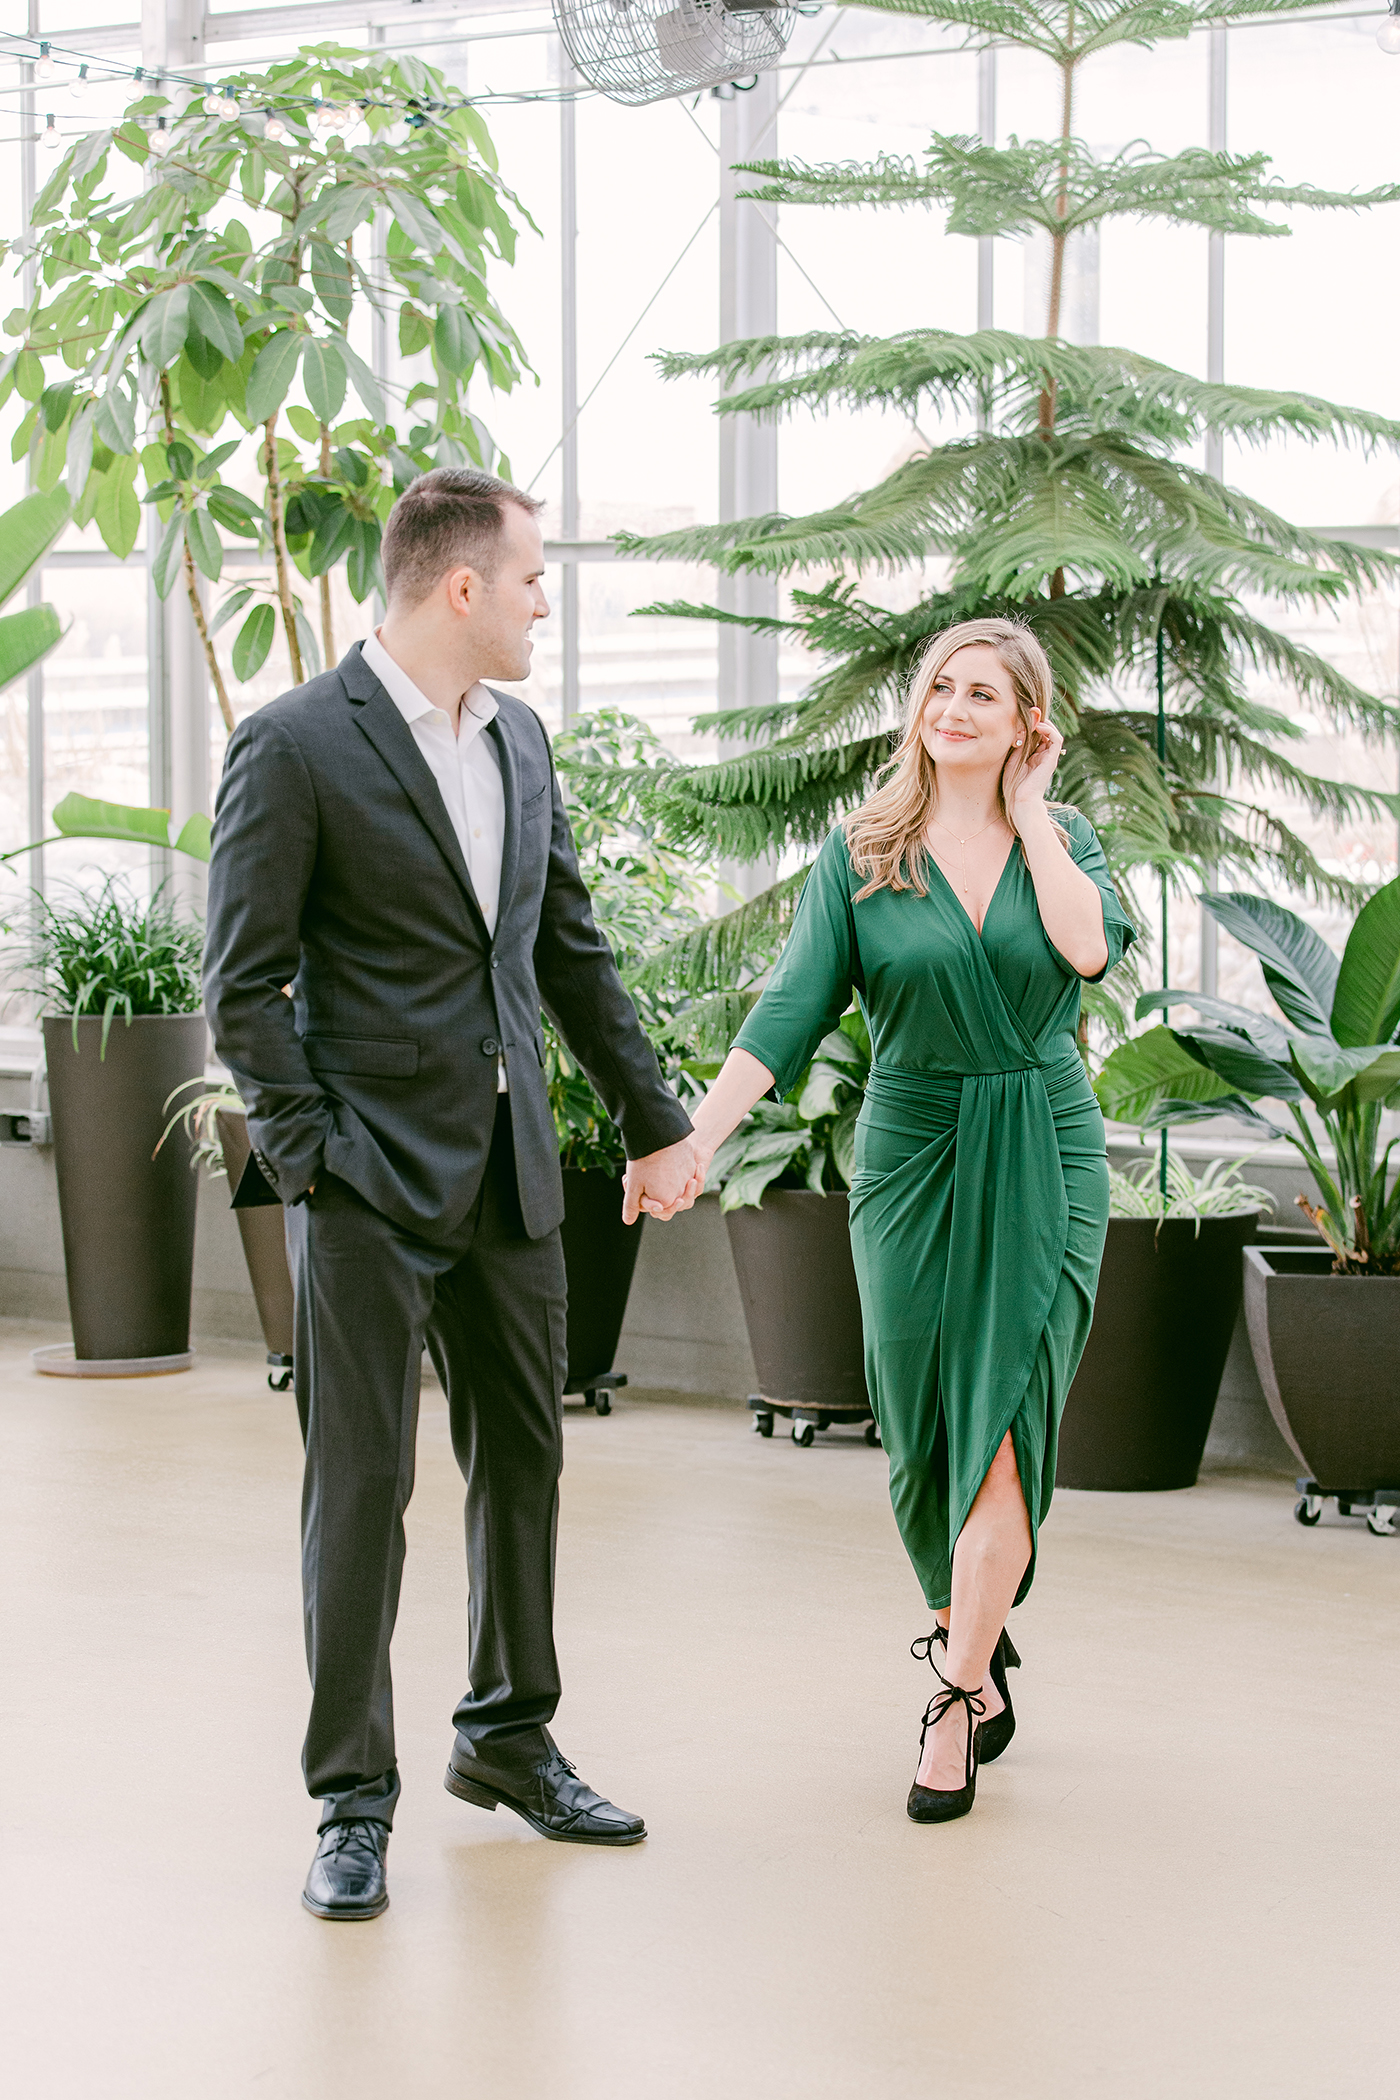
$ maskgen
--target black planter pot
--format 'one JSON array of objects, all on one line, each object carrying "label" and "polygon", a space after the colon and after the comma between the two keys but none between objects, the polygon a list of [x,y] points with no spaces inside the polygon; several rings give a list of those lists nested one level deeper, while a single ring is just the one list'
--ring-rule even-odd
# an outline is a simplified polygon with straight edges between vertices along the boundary
[{"label": "black planter pot", "polygon": [[[277,1365],[283,1375],[274,1381],[285,1391],[293,1359],[294,1299],[285,1241],[285,1213],[282,1207],[266,1205],[234,1212],[269,1360]],[[245,1115],[220,1109],[215,1117],[231,1195],[237,1189],[251,1153]]]},{"label": "black planter pot", "polygon": [[[759,1399],[823,1428],[827,1419],[863,1420],[871,1414],[864,1370],[862,1317],[850,1245],[848,1196],[844,1193],[768,1189],[760,1207],[740,1206],[725,1215],[759,1387]],[[771,1432],[772,1418],[760,1413],[755,1426]],[[800,1423],[794,1419],[794,1437],[810,1443],[810,1435],[798,1437]]]},{"label": "black planter pot", "polygon": [[590,1395],[600,1414],[609,1412],[608,1390],[627,1382],[612,1372],[639,1250],[644,1218],[631,1228],[621,1222],[622,1181],[602,1171],[564,1168],[565,1218],[561,1229],[568,1290],[566,1392]]},{"label": "black planter pot", "polygon": [[72,1018],[45,1016],[43,1028],[70,1313],[74,1339],[73,1358],[42,1364],[51,1369],[174,1369],[188,1361],[197,1179],[191,1168],[191,1142],[179,1125],[156,1153],[169,1114],[165,1105],[173,1091],[204,1074],[208,1035],[203,1014],[137,1017],[129,1026],[119,1019],[111,1025],[104,1059],[100,1054],[101,1020],[80,1019],[75,1050]]},{"label": "black planter pot", "polygon": [[1250,1339],[1258,1374],[1274,1420],[1304,1469],[1324,1490],[1400,1488],[1400,1278],[1333,1276],[1331,1250],[1283,1250],[1250,1245],[1244,1251],[1244,1299]]},{"label": "black planter pot", "polygon": [[1060,1432],[1056,1477],[1059,1486],[1099,1490],[1152,1491],[1194,1486],[1207,1439],[1242,1292],[1241,1251],[1258,1233],[1257,1215],[1249,1214],[1193,1221],[1110,1218],[1090,1337],[1068,1396]]}]

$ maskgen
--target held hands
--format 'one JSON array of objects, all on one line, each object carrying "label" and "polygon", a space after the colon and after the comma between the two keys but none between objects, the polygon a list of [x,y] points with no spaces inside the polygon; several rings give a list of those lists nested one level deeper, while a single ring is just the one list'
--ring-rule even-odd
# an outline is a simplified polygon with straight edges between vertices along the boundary
[{"label": "held hands", "polygon": [[677,1211],[690,1208],[703,1190],[706,1160],[702,1159],[700,1147],[692,1135],[668,1147],[627,1163],[624,1177],[623,1222],[628,1225],[635,1223],[641,1212],[667,1222]]},{"label": "held hands", "polygon": [[1043,809],[1050,784],[1064,746],[1064,736],[1051,722],[1041,717],[1040,709],[1033,709],[1028,751],[1023,752],[1014,748],[1008,757],[1002,776],[1003,791],[1011,817],[1019,830],[1021,819],[1034,816]]}]

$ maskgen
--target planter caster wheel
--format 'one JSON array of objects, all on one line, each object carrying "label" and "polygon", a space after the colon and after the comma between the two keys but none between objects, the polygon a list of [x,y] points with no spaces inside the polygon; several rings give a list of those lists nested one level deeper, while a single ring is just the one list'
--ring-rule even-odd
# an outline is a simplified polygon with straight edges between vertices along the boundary
[{"label": "planter caster wheel", "polygon": [[752,1426],[754,1432],[765,1438],[771,1438],[773,1434],[774,1422],[774,1415],[770,1412],[756,1411],[753,1417]]},{"label": "planter caster wheel", "polygon": [[878,1426],[873,1420],[865,1425],[864,1438],[867,1445],[871,1447],[880,1447],[880,1436]]},{"label": "planter caster wheel", "polygon": [[611,1395],[605,1391],[598,1391],[595,1395],[585,1396],[591,1399],[598,1417],[605,1417],[611,1414],[612,1408]]},{"label": "planter caster wheel", "polygon": [[1367,1527],[1375,1537],[1396,1537],[1395,1525],[1396,1511],[1394,1507],[1388,1505],[1373,1509],[1367,1516]]},{"label": "planter caster wheel", "polygon": [[800,1421],[793,1419],[791,1432],[792,1442],[802,1448],[810,1448],[814,1441],[816,1430],[815,1424],[809,1421]]},{"label": "planter caster wheel", "polygon": [[274,1352],[268,1352],[267,1361],[270,1366],[267,1379],[268,1386],[273,1392],[284,1393],[290,1389],[293,1379],[293,1363],[290,1357]]},{"label": "planter caster wheel", "polygon": [[1294,1516],[1298,1523],[1309,1528],[1318,1524],[1322,1510],[1321,1499],[1304,1496],[1295,1505]]}]

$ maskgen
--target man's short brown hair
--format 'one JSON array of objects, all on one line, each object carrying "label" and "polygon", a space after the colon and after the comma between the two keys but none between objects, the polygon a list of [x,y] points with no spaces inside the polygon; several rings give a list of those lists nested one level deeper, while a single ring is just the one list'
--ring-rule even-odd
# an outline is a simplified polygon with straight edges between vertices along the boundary
[{"label": "man's short brown hair", "polygon": [[383,534],[381,553],[387,596],[414,605],[421,602],[448,571],[465,565],[490,581],[498,563],[507,505],[514,505],[532,517],[544,507],[541,501],[500,478],[475,468],[437,468],[417,478],[394,505]]}]

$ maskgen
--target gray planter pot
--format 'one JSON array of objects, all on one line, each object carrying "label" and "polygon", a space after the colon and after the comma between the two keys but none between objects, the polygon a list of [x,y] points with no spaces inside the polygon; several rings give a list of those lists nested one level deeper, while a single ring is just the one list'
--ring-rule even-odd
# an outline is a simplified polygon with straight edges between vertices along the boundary
[{"label": "gray planter pot", "polygon": [[204,1074],[208,1035],[203,1014],[137,1017],[129,1026],[118,1018],[110,1028],[105,1057],[100,1056],[101,1021],[84,1018],[77,1023],[77,1048],[71,1017],[46,1016],[43,1027],[68,1294],[76,1362],[169,1369],[188,1352],[197,1191],[189,1138],[178,1125],[157,1153],[168,1115],[165,1104],[176,1089]]},{"label": "gray planter pot", "polygon": [[725,1215],[760,1392],[755,1397],[824,1427],[827,1419],[864,1420],[871,1413],[864,1374],[863,1325],[849,1237],[849,1204],[847,1194],[769,1189],[758,1208],[742,1206]]},{"label": "gray planter pot", "polygon": [[[289,1372],[293,1351],[294,1297],[285,1243],[285,1213],[281,1205],[236,1210],[235,1214],[269,1360]],[[245,1115],[220,1109],[215,1117],[224,1158],[230,1195],[237,1189],[252,1152]]]},{"label": "gray planter pot", "polygon": [[1056,1480],[1063,1487],[1110,1491],[1156,1491],[1194,1486],[1208,1436],[1241,1297],[1241,1249],[1259,1232],[1256,1214],[1239,1215],[1194,1220],[1110,1218],[1091,1331],[1066,1403],[1059,1438]]},{"label": "gray planter pot", "polygon": [[1330,1250],[1284,1250],[1250,1245],[1244,1251],[1244,1302],[1254,1362],[1273,1418],[1304,1471],[1325,1490],[1400,1487],[1400,1278],[1334,1276]]}]

